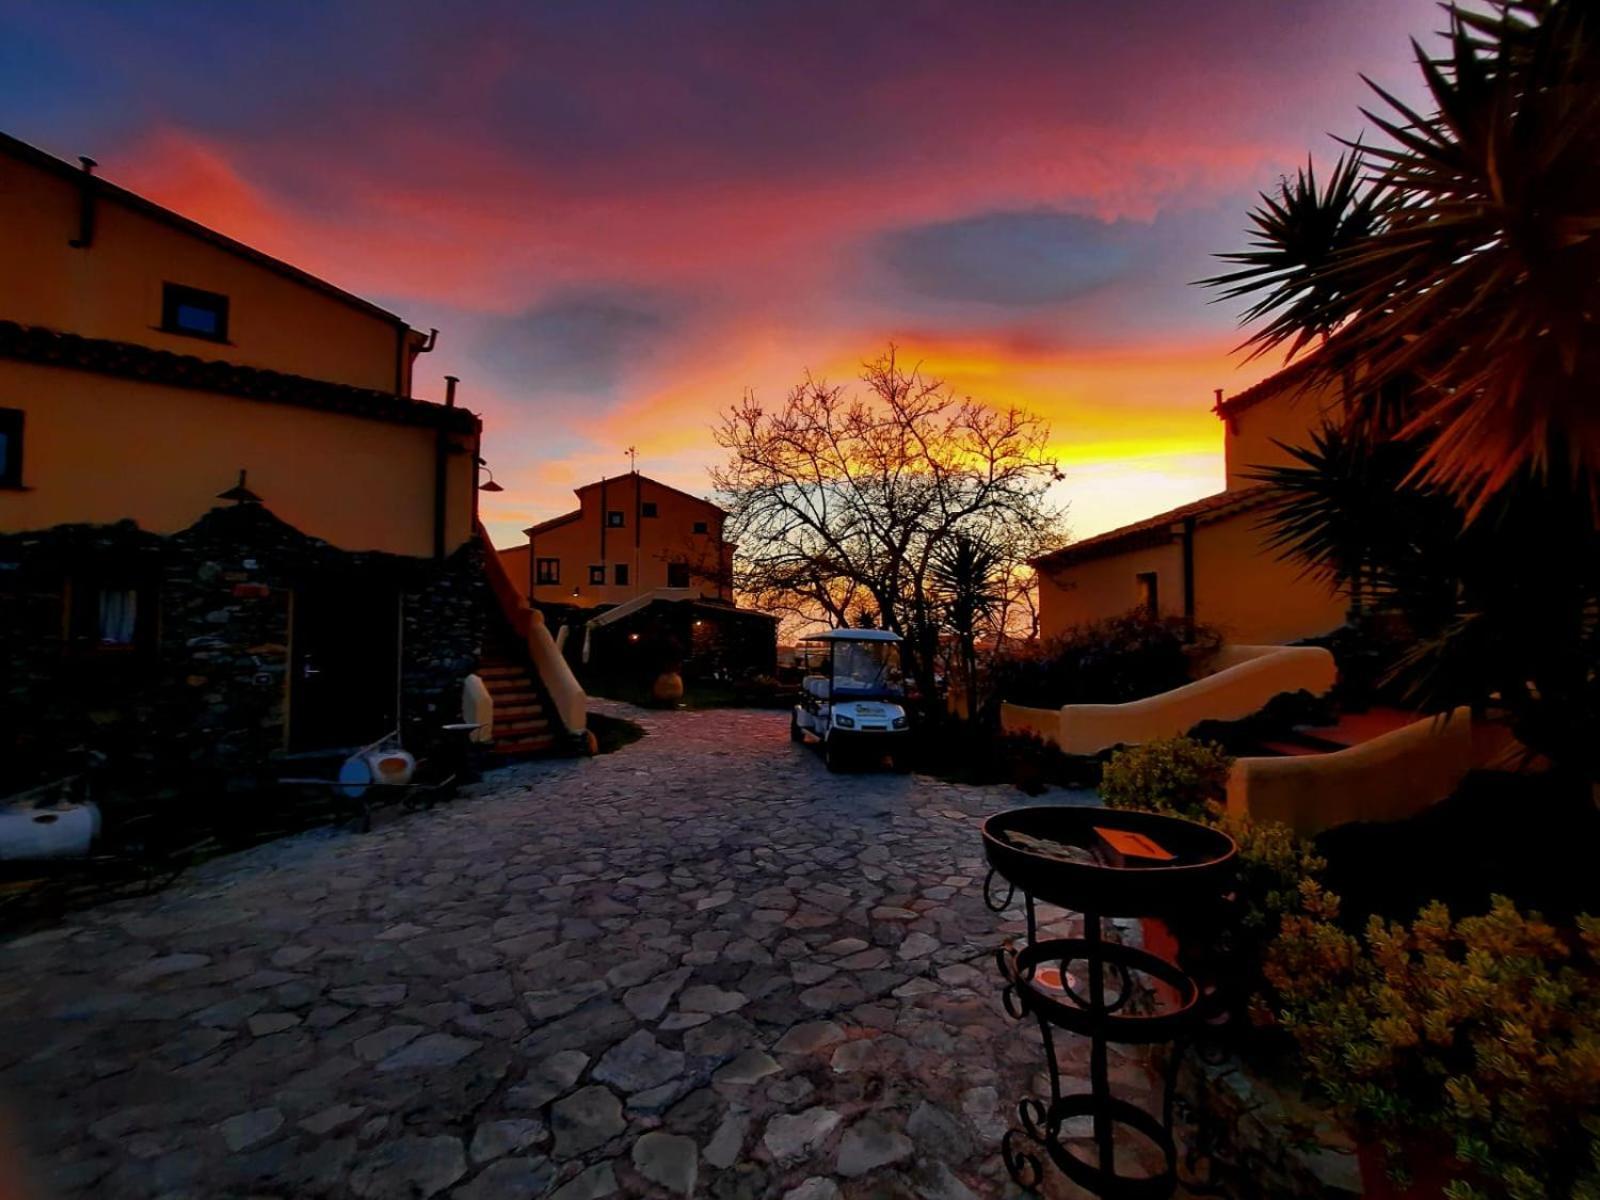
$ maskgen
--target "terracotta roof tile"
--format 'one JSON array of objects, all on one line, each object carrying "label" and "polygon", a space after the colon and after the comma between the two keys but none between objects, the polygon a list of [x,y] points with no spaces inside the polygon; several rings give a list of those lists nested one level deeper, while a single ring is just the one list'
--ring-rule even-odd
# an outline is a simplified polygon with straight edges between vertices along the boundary
[{"label": "terracotta roof tile", "polygon": [[1141,546],[1166,544],[1175,536],[1174,528],[1191,517],[1200,525],[1210,524],[1235,514],[1261,507],[1271,501],[1270,489],[1263,484],[1221,492],[1150,517],[1071,544],[1061,549],[1032,560],[1034,567],[1049,569],[1066,567]]}]

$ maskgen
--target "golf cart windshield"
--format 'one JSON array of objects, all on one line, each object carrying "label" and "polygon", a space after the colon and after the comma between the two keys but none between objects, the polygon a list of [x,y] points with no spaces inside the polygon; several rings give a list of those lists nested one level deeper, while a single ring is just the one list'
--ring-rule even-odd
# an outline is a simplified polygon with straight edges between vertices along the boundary
[{"label": "golf cart windshield", "polygon": [[876,696],[899,696],[902,691],[899,645],[890,641],[835,641],[832,647],[832,671],[831,690],[834,698],[858,698]]}]

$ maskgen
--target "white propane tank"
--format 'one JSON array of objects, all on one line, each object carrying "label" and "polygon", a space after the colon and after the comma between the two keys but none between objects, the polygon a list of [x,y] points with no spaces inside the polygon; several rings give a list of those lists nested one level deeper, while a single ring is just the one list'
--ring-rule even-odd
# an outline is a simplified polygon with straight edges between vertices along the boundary
[{"label": "white propane tank", "polygon": [[96,805],[87,803],[51,808],[18,808],[0,809],[0,860],[25,860],[83,856],[100,830],[100,814]]},{"label": "white propane tank", "polygon": [[467,675],[463,685],[462,706],[462,722],[479,727],[469,736],[472,742],[482,744],[493,742],[493,699],[482,679],[476,674]]}]

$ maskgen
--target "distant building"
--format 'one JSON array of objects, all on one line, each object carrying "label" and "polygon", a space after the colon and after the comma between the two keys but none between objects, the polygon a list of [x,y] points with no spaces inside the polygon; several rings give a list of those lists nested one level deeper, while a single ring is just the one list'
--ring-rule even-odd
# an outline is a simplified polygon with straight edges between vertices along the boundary
[{"label": "distant building", "polygon": [[775,671],[777,618],[735,605],[732,582],[734,545],[724,539],[725,511],[713,503],[636,472],[578,487],[579,508],[526,529],[528,544],[498,551],[507,573],[555,626],[575,626],[577,635],[568,641],[568,654],[592,676],[641,671],[636,660],[654,655],[657,643],[670,642],[689,676],[733,679]]},{"label": "distant building", "polygon": [[484,551],[475,531],[480,422],[469,410],[411,398],[413,363],[432,341],[393,313],[23,143],[0,134],[0,639],[0,786],[80,745],[191,763],[254,763],[285,751],[360,744],[400,725],[432,727],[458,713],[463,676],[475,669],[484,639]]},{"label": "distant building", "polygon": [[682,597],[732,603],[732,545],[722,539],[726,512],[711,502],[635,472],[591,483],[576,489],[579,508],[527,528],[528,545],[499,551],[508,573],[530,599],[539,603],[590,607],[619,604],[665,588],[682,593]]},{"label": "distant building", "polygon": [[1056,637],[1070,627],[1139,609],[1164,616],[1187,616],[1219,628],[1235,643],[1284,643],[1326,633],[1343,624],[1346,602],[1328,584],[1305,576],[1299,563],[1285,561],[1265,544],[1260,524],[1270,497],[1266,487],[1248,478],[1254,468],[1293,461],[1279,444],[1306,445],[1309,431],[1342,416],[1342,400],[1335,386],[1307,386],[1308,371],[1298,364],[1231,398],[1217,401],[1216,412],[1225,425],[1226,488],[1220,493],[1073,544],[1038,559],[1041,634]]}]

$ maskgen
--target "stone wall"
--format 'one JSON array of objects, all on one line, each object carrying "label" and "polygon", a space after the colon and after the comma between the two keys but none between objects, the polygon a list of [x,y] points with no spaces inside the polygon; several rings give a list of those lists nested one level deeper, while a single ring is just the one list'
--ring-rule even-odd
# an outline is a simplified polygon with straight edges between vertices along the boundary
[{"label": "stone wall", "polygon": [[472,539],[405,595],[402,616],[402,734],[406,745],[425,749],[443,724],[460,720],[464,677],[476,670],[485,635],[485,624],[491,603],[480,539]]},{"label": "stone wall", "polygon": [[[128,521],[109,526],[73,526],[0,537],[0,730],[0,751],[9,751],[0,772],[0,794],[75,767],[78,746],[105,752],[123,779],[147,782],[201,774],[254,771],[284,752],[288,711],[293,592],[304,583],[380,579],[402,596],[401,705],[407,742],[424,751],[439,725],[456,717],[463,676],[475,669],[483,638],[487,596],[480,547],[471,541],[442,563],[375,553],[350,553],[304,535],[258,504],[214,509],[192,527],[166,538],[146,533]],[[98,578],[135,581],[141,586],[142,629],[134,647],[107,653],[69,619],[73,583]]]}]

